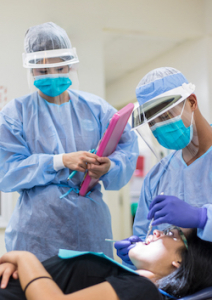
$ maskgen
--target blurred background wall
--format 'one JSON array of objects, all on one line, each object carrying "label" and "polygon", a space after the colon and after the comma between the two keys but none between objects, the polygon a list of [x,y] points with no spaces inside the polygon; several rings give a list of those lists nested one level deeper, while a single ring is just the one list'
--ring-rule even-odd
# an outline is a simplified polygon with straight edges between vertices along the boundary
[{"label": "blurred background wall", "polygon": [[[72,46],[76,47],[80,62],[79,71],[80,89],[103,97],[112,105],[118,109],[130,102],[136,102],[135,89],[141,78],[152,69],[163,66],[175,67],[184,73],[188,80],[196,85],[196,93],[201,111],[209,122],[212,120],[212,106],[210,98],[212,86],[212,1],[208,0],[112,0],[7,0],[0,0],[1,7],[0,14],[0,37],[1,43],[0,54],[0,108],[12,99],[29,93],[26,70],[22,66],[23,41],[26,30],[31,26],[50,21],[54,22],[65,29],[71,40]],[[141,154],[144,158],[144,166],[140,176],[134,176],[131,183],[118,192],[104,192],[104,199],[108,203],[111,213],[114,239],[121,239],[129,236],[132,231],[132,218],[130,208],[131,201],[138,196],[144,175],[148,171],[152,164],[144,145],[140,144]],[[15,205],[18,194],[2,195],[2,201],[8,216],[5,221],[0,223],[0,255],[5,252],[4,239],[4,232],[8,217],[12,211],[11,204]]]}]

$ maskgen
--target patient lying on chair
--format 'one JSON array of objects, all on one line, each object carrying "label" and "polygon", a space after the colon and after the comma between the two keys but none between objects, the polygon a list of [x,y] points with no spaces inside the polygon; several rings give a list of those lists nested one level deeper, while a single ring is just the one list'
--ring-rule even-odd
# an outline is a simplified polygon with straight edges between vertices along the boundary
[{"label": "patient lying on chair", "polygon": [[4,254],[0,260],[0,275],[2,275],[0,294],[0,300],[39,300],[43,299],[48,300],[100,300],[139,300],[155,300],[164,299],[164,296],[159,289],[177,298],[192,294],[201,289],[212,286],[212,243],[201,240],[197,237],[196,230],[186,229],[181,229],[177,227],[171,227],[163,231],[156,230],[149,237],[147,243],[139,242],[130,250],[129,255],[131,260],[138,270],[134,273],[102,257],[99,257],[92,254],[87,254],[67,259],[62,259],[56,256],[45,261],[41,264],[33,254],[23,251],[14,251]]}]

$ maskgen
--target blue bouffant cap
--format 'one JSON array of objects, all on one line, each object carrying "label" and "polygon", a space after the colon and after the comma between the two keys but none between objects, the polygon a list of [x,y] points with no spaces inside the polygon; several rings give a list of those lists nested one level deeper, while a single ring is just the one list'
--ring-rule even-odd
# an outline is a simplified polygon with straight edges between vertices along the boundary
[{"label": "blue bouffant cap", "polygon": [[184,83],[188,83],[187,79],[184,76],[181,72],[176,69],[169,67],[161,67],[163,68],[158,68],[153,70],[144,76],[139,83],[136,89],[136,96],[139,103],[139,105],[141,105],[154,98],[172,89],[176,88],[180,86]]}]

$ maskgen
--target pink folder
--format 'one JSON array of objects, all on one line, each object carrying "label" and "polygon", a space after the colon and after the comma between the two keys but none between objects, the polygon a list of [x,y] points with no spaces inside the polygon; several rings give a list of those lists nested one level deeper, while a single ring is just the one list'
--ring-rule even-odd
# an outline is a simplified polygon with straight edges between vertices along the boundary
[{"label": "pink folder", "polygon": [[[113,153],[114,152],[116,148],[127,123],[128,120],[134,108],[134,104],[130,103],[128,105],[123,108],[119,111],[115,113],[109,123],[108,127],[105,132],[99,144],[96,154],[100,157],[106,157]],[[97,183],[100,180],[96,179],[92,179],[87,173],[84,180],[82,183],[79,194],[82,196],[85,196],[89,190],[93,188]]]}]

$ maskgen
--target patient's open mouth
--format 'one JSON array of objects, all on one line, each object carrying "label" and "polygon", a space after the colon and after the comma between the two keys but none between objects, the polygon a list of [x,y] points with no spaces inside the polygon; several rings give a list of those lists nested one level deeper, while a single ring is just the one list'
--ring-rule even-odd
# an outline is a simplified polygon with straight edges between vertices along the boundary
[{"label": "patient's open mouth", "polygon": [[149,245],[153,240],[153,235],[149,235],[151,236],[148,236],[147,240],[145,240],[144,244],[147,245]]}]

